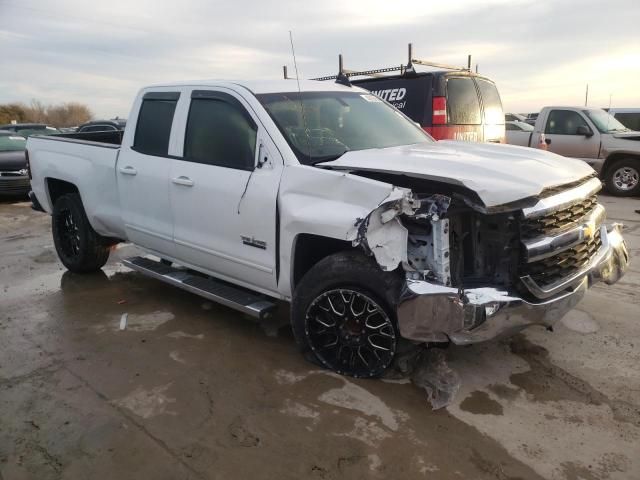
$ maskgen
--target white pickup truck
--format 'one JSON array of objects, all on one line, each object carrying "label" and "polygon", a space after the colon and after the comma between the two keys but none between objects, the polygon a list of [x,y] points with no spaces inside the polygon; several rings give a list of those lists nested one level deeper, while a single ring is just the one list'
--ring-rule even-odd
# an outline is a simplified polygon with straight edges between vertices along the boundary
[{"label": "white pickup truck", "polygon": [[401,336],[417,343],[446,342],[469,344],[516,332],[532,324],[550,327],[581,299],[590,285],[599,280],[614,284],[627,268],[628,255],[619,224],[605,226],[605,209],[596,200],[601,183],[586,163],[523,147],[434,140],[396,109],[363,89],[321,82],[284,80],[267,82],[198,82],[144,87],[135,100],[125,131],[74,134],[30,138],[27,145],[34,202],[51,215],[54,243],[62,263],[73,272],[92,272],[104,266],[112,244],[128,240],[153,255],[126,259],[128,267],[260,318],[272,312],[277,299],[291,302],[291,322],[297,342],[327,368],[345,374],[364,377],[380,375],[391,363]]},{"label": "white pickup truck", "polygon": [[533,132],[529,137],[528,146],[537,148],[545,141],[547,150],[563,156],[580,159],[592,166],[604,181],[607,189],[611,194],[619,196],[640,196],[640,132],[630,130],[605,110],[592,108],[555,106],[543,108],[536,119]]}]

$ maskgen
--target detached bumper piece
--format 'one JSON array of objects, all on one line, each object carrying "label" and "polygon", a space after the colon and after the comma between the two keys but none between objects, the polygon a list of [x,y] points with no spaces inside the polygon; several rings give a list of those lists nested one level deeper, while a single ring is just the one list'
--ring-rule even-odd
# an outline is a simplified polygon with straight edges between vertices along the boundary
[{"label": "detached bumper piece", "polygon": [[[555,285],[547,286],[536,295],[537,301],[529,301],[519,294],[489,287],[469,289],[464,291],[419,280],[408,280],[397,312],[399,329],[402,336],[411,340],[423,342],[451,342],[461,345],[481,342],[501,336],[511,335],[531,325],[551,327],[580,301],[590,286],[600,280],[612,285],[622,277],[629,263],[629,254],[621,233],[622,225],[614,224],[608,228],[604,226],[600,227],[601,248],[580,271]],[[525,286],[531,291],[538,287],[533,283]]]}]

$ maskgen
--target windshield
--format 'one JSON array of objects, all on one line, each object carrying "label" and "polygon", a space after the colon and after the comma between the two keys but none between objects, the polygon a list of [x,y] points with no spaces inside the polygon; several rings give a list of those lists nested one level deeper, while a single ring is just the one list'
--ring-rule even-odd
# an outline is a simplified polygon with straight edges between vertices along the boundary
[{"label": "windshield", "polygon": [[606,111],[599,109],[595,110],[582,110],[590,119],[601,133],[620,132],[629,131],[626,127]]},{"label": "windshield", "polygon": [[21,129],[16,132],[21,136],[28,137],[34,135],[49,135],[53,134],[62,133],[58,129],[51,127],[45,127],[47,128],[33,129]]},{"label": "windshield", "polygon": [[0,135],[0,151],[20,151],[25,150],[26,146],[26,140],[24,137],[17,135]]},{"label": "windshield", "polygon": [[334,159],[349,151],[391,147],[434,141],[424,131],[401,113],[375,96],[364,92],[337,92],[315,92],[263,94],[257,96],[289,143],[300,162],[304,164],[313,164]]}]

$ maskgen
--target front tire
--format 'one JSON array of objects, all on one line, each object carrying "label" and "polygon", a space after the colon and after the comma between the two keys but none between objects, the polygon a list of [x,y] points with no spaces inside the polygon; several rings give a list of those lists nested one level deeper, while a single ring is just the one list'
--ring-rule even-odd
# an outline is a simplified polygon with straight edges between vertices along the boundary
[{"label": "front tire", "polygon": [[607,191],[613,195],[623,197],[640,195],[640,160],[629,158],[624,158],[613,162],[608,168],[605,176],[605,180]]},{"label": "front tire", "polygon": [[52,230],[54,243],[58,256],[65,267],[70,271],[76,273],[86,273],[98,271],[107,262],[109,254],[109,242],[94,231],[89,222],[82,204],[79,194],[75,193],[62,195],[55,203],[52,215]]},{"label": "front tire", "polygon": [[291,318],[294,335],[303,352],[311,352],[321,365],[338,373],[355,377],[378,377],[392,364],[400,337],[397,326],[394,306],[399,295],[401,280],[397,272],[383,272],[371,257],[365,257],[362,253],[353,251],[334,254],[323,259],[310,269],[301,280],[294,293]]}]

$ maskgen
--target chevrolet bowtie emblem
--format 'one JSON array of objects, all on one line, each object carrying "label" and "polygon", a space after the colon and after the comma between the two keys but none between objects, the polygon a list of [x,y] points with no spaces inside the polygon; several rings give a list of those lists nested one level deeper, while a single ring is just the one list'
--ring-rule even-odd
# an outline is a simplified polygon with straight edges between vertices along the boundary
[{"label": "chevrolet bowtie emblem", "polygon": [[597,228],[595,222],[590,221],[592,222],[588,222],[583,225],[583,234],[585,239],[588,240],[592,239],[594,236]]}]

